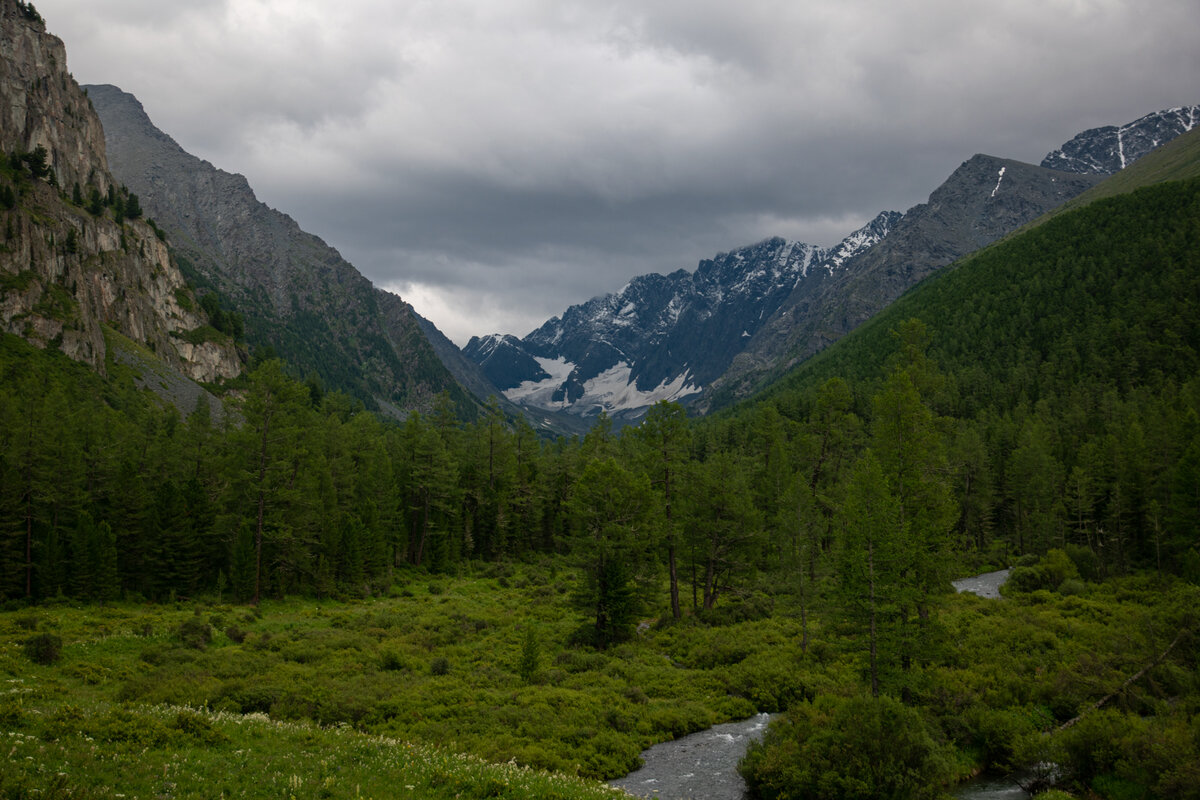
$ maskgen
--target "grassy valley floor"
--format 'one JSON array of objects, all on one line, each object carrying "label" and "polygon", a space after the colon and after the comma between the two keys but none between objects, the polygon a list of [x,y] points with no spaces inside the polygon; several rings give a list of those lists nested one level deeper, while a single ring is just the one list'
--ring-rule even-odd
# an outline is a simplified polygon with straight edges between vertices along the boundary
[{"label": "grassy valley floor", "polygon": [[[273,600],[257,608],[211,602],[87,605],[61,602],[0,613],[0,797],[442,797],[592,798],[614,793],[596,780],[635,769],[639,752],[651,744],[760,711],[807,705],[813,698],[854,695],[864,686],[862,641],[851,633],[810,623],[810,645],[802,650],[800,622],[785,595],[730,605],[721,619],[649,626],[633,640],[602,653],[566,645],[583,620],[569,603],[575,574],[557,561],[536,564],[480,566],[472,576],[403,575],[389,597],[355,601]],[[954,775],[1017,760],[1030,742],[1112,690],[1162,650],[1197,599],[1195,587],[1145,577],[1100,584],[1074,582],[1065,594],[1042,589],[998,601],[949,595],[939,618],[945,632],[942,648],[919,673],[920,709],[955,754]],[[1167,736],[1185,768],[1197,696],[1194,643],[1177,651],[1103,710],[1109,724],[1136,719],[1147,736]]]}]

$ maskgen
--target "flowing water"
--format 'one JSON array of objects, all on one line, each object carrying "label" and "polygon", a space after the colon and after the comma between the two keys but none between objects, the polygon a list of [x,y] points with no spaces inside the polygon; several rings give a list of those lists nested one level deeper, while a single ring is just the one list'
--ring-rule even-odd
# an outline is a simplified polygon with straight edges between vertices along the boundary
[{"label": "flowing water", "polygon": [[[645,765],[635,773],[609,783],[636,796],[666,800],[743,800],[747,788],[736,768],[751,742],[761,738],[772,715],[760,714],[747,720],[715,726],[707,730],[654,746],[641,754]],[[1024,800],[1030,796],[1010,778],[980,777],[956,787],[952,794],[960,800]],[[958,592],[971,592],[983,597],[1000,598],[999,588],[1007,580],[1010,570],[1006,569],[952,582]]]},{"label": "flowing water", "polygon": [[747,787],[735,768],[751,742],[760,738],[765,731],[771,715],[764,713],[742,721],[718,725],[704,731],[654,746],[642,753],[644,765],[640,770],[610,783],[636,796],[669,800],[742,800]]},{"label": "flowing water", "polygon": [[1025,800],[1031,795],[1020,787],[1012,777],[980,776],[957,786],[952,791],[952,795],[959,800]]},{"label": "flowing water", "polygon": [[1002,570],[953,581],[952,586],[959,592],[970,592],[982,597],[1000,599],[1000,588],[1008,579],[1011,569]]}]

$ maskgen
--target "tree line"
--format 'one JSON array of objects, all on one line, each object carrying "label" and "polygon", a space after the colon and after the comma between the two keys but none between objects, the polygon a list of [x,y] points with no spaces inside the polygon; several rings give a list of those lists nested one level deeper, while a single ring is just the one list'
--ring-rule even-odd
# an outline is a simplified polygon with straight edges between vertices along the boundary
[{"label": "tree line", "polygon": [[[214,595],[252,602],[269,595],[362,596],[386,590],[401,570],[452,571],[472,563],[562,553],[580,568],[579,604],[589,615],[583,638],[603,646],[627,636],[639,614],[664,607],[672,617],[722,613],[725,598],[765,603],[773,591],[793,594],[804,617],[811,599],[830,597],[894,656],[873,665],[873,683],[912,663],[933,631],[931,609],[958,561],[1003,565],[1056,548],[1069,554],[1086,578],[1147,567],[1200,577],[1193,521],[1200,510],[1200,381],[1192,370],[1198,347],[1195,320],[1178,309],[1197,293],[1195,231],[1178,209],[1197,205],[1197,182],[1056,219],[1041,238],[989,251],[988,262],[929,283],[760,401],[712,419],[692,421],[678,404],[658,404],[641,424],[618,434],[603,415],[585,437],[544,440],[523,419],[507,420],[494,403],[475,422],[460,422],[449,399],[399,425],[383,421],[346,395],[294,380],[278,360],[260,363],[219,414],[204,401],[186,418],[141,394],[115,364],[111,380],[5,339],[0,392],[0,595],[10,600]],[[900,317],[915,307],[940,325]],[[1082,308],[1048,298],[1078,292]]]}]

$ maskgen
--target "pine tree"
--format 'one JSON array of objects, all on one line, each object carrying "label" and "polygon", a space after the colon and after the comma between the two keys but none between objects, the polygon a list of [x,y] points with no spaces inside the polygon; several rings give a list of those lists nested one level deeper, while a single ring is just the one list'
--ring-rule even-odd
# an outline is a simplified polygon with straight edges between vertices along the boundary
[{"label": "pine tree", "polygon": [[576,483],[571,502],[571,509],[579,534],[573,549],[582,564],[582,580],[576,597],[581,607],[589,611],[593,619],[587,638],[596,645],[603,648],[624,640],[632,634],[639,605],[636,583],[649,575],[635,573],[635,569],[647,570],[651,562],[644,556],[654,518],[654,497],[646,480],[624,468],[610,457],[588,463]]},{"label": "pine tree", "polygon": [[734,586],[737,574],[750,568],[758,556],[761,537],[761,518],[752,501],[753,493],[749,480],[751,469],[746,460],[734,452],[712,452],[705,462],[697,463],[690,473],[692,477],[687,488],[687,513],[688,545],[692,569],[693,607],[697,602],[697,594],[701,594],[700,607],[707,611],[711,611],[724,591]]},{"label": "pine tree", "polygon": [[[901,503],[889,486],[883,467],[871,451],[866,451],[851,474],[845,500],[839,515],[841,534],[837,591],[845,616],[866,633],[868,649],[868,669],[872,695],[878,697],[881,690],[881,673],[891,669],[900,656],[890,647],[897,637],[897,628],[904,623],[905,607],[910,593],[905,585],[907,532]],[[886,653],[881,653],[881,642],[885,642]]]},{"label": "pine tree", "polygon": [[666,548],[670,602],[673,618],[680,619],[682,615],[679,596],[678,549],[681,532],[680,494],[685,471],[690,460],[691,435],[685,410],[679,404],[661,401],[650,408],[645,419],[633,433],[640,447],[642,464],[660,498],[663,511],[663,537]]},{"label": "pine tree", "polygon": [[300,412],[309,405],[305,386],[284,375],[282,361],[272,360],[264,363],[249,375],[250,387],[242,407],[245,423],[234,435],[234,452],[241,483],[245,488],[244,500],[248,503],[241,512],[252,514],[254,536],[254,586],[252,602],[258,604],[263,593],[264,575],[264,555],[269,534],[275,534],[277,547],[284,544],[289,520],[279,513],[289,495],[295,492],[299,456]]}]

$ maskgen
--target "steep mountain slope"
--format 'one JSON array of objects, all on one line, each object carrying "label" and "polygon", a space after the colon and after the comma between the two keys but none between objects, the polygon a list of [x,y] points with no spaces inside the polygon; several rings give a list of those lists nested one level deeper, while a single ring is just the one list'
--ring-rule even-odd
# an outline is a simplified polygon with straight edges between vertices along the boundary
[{"label": "steep mountain slope", "polygon": [[1185,180],[1200,176],[1200,126],[1171,140],[1110,177],[1035,221],[1032,225],[1037,225],[1058,214],[1088,205],[1100,199],[1130,192],[1140,188],[1171,180]]},{"label": "steep mountain slope", "polygon": [[[1121,168],[1196,125],[1200,107],[1185,107],[1151,114],[1126,125],[1084,131],[1046,158],[1041,167],[980,154],[963,163],[928,199],[903,215],[885,214],[841,244],[837,255],[810,250],[803,269],[764,267],[779,258],[783,240],[773,240],[703,263],[693,277],[681,271],[668,276],[641,276],[620,292],[574,306],[522,340],[507,335],[473,339],[464,351],[510,399],[530,407],[559,409],[586,416],[602,411],[635,419],[655,399],[681,400],[703,413],[743,397],[861,324],[927,275],[1037,219],[1101,181],[1107,173]],[[739,285],[742,269],[752,292],[725,291]]]},{"label": "steep mountain slope", "polygon": [[214,290],[244,316],[247,340],[257,346],[269,345],[300,371],[317,373],[328,387],[348,391],[371,405],[392,413],[429,408],[436,393],[448,390],[461,410],[473,409],[476,403],[439,360],[412,308],[396,295],[378,289],[322,240],[300,229],[293,219],[259,202],[243,176],[227,173],[185,152],[173,139],[155,127],[136,98],[112,86],[88,86],[88,92],[102,120],[112,171],[141,196],[143,206],[167,233],[176,256],[201,287]]},{"label": "steep mountain slope", "polygon": [[635,419],[657,400],[686,400],[723,372],[772,311],[799,286],[816,286],[826,281],[848,260],[884,237],[899,215],[885,212],[832,250],[774,238],[702,261],[695,271],[637,276],[618,293],[597,297],[550,320],[523,339],[497,335],[473,338],[464,351],[511,400],[531,408],[560,410],[586,417],[604,411],[617,419]]},{"label": "steep mountain slope", "polygon": [[1060,148],[1048,154],[1040,164],[1044,167],[1077,173],[1108,175],[1114,174],[1150,152],[1200,124],[1200,104],[1154,112],[1122,126],[1105,126],[1081,132]]},{"label": "steep mountain slope", "polygon": [[1103,176],[1067,173],[985,155],[977,155],[962,164],[925,202],[907,211],[886,239],[848,262],[838,275],[814,293],[797,289],[696,405],[700,410],[707,411],[746,396],[769,379],[824,348],[881,310],[927,275],[996,240],[1099,182]]},{"label": "steep mountain slope", "polygon": [[213,382],[239,374],[242,366],[232,341],[212,328],[156,231],[141,219],[136,196],[129,194],[109,175],[101,125],[87,98],[68,72],[64,44],[46,31],[44,22],[32,7],[14,0],[0,1],[0,149],[11,155],[0,166],[0,215],[4,228],[4,245],[0,250],[0,330],[18,335],[42,347],[55,346],[71,357],[104,372],[107,352],[103,326],[115,328],[136,342],[148,346],[164,362],[192,379]]},{"label": "steep mountain slope", "polygon": [[[1094,200],[1049,216],[1039,224],[969,256],[925,281],[847,336],[765,388],[746,404],[780,401],[789,404],[831,378],[877,382],[896,346],[892,333],[902,321],[916,317],[929,325],[929,351],[940,369],[952,378],[953,404],[964,414],[1006,403],[1031,408],[1046,396],[1060,405],[1088,398],[1092,414],[1112,411],[1098,399],[1108,390],[1124,393],[1141,384],[1156,385],[1165,380],[1194,382],[1200,365],[1200,319],[1193,311],[1200,283],[1200,131],[1172,142],[1174,169],[1164,171],[1157,153],[1113,176],[1090,192]],[[1093,391],[1079,381],[1104,383],[1103,389]]]}]

